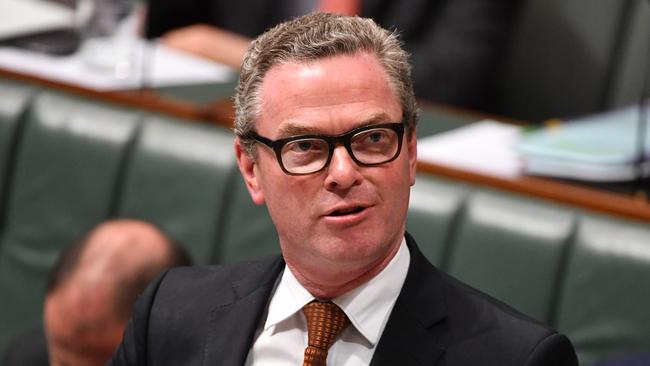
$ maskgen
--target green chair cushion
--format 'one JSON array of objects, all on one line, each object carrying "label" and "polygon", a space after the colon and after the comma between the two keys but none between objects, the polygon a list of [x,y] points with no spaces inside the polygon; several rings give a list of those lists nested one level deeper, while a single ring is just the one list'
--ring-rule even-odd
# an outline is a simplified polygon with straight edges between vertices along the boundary
[{"label": "green chair cushion", "polygon": [[142,129],[134,143],[128,163],[117,210],[117,216],[137,218],[149,221],[157,225],[186,247],[195,263],[208,263],[213,256],[220,241],[224,208],[230,194],[229,190],[235,173],[239,174],[235,169],[232,133],[224,129],[208,125],[200,125],[163,117],[149,117],[144,120]]},{"label": "green chair cushion", "polygon": [[453,239],[447,270],[456,277],[531,316],[543,322],[549,322],[555,299],[555,287],[563,263],[562,259],[574,227],[574,214],[565,208],[556,207],[540,201],[524,199],[518,196],[490,191],[480,191],[476,190],[469,198],[466,209]]},{"label": "green chair cushion", "polygon": [[0,325],[0,349],[3,349],[9,335],[18,331],[40,323],[42,300],[47,273],[61,249],[68,245],[81,234],[109,215],[115,192],[114,187],[121,168],[123,154],[138,122],[137,114],[50,93],[44,93],[37,96],[28,113],[15,161],[15,168],[10,184],[6,210],[6,225],[0,241]]},{"label": "green chair cushion", "polygon": [[568,335],[575,345],[582,365],[587,364],[595,360],[613,356],[646,352],[650,349],[650,228],[647,224],[627,222],[610,217],[585,216],[580,222],[573,250],[569,262],[558,308],[557,328]]},{"label": "green chair cushion", "polygon": [[436,265],[442,266],[443,259],[446,255],[449,243],[459,215],[471,188],[467,185],[460,184],[420,174],[416,177],[416,183],[411,190],[409,207],[407,219],[407,231],[415,237],[421,250],[430,261]]}]

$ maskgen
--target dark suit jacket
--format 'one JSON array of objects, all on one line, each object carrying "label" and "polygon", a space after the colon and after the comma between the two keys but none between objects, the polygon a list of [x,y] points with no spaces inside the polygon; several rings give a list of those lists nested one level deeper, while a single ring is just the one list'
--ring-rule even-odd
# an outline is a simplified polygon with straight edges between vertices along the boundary
[{"label": "dark suit jacket", "polygon": [[[388,29],[396,29],[400,34],[406,50],[412,55],[413,77],[416,96],[420,98],[498,113],[498,82],[499,70],[505,56],[519,0],[500,0],[496,1],[476,0],[363,0],[362,15],[376,20],[379,24]],[[213,0],[150,0],[147,27],[147,36],[157,37],[173,29],[197,23],[210,24],[255,38],[270,27],[290,18],[290,14],[279,11],[282,0],[239,0],[235,1]]]},{"label": "dark suit jacket", "polygon": [[[407,241],[412,257],[406,280],[378,344],[371,365],[377,366],[412,365],[493,365],[497,366],[542,365],[578,365],[570,340],[507,306],[463,284],[439,271],[422,255],[412,238],[407,233]],[[113,356],[112,365],[219,365],[226,366],[243,365],[250,349],[257,326],[262,321],[274,284],[284,265],[280,256],[268,260],[227,265],[172,269],[153,282],[137,302],[133,318],[126,329],[123,343]]]},{"label": "dark suit jacket", "polygon": [[5,366],[48,366],[49,364],[47,345],[45,334],[42,328],[37,328],[15,337],[6,349],[3,361],[0,365]]}]

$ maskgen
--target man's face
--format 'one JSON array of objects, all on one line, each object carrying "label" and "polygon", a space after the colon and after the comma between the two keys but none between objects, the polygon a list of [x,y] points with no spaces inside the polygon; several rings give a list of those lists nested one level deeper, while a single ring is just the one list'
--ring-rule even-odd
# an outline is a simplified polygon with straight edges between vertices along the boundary
[{"label": "man's face", "polygon": [[[348,278],[370,272],[386,263],[396,251],[403,237],[410,188],[415,178],[416,147],[415,136],[405,132],[401,152],[396,160],[379,166],[363,167],[356,164],[342,144],[336,147],[329,165],[322,171],[310,175],[292,176],[283,172],[273,151],[261,143],[257,143],[257,155],[254,160],[242,151],[237,139],[236,146],[239,165],[253,199],[258,204],[266,203],[278,232],[284,257],[288,265],[299,278],[336,284]],[[361,126],[390,122],[399,122],[402,118],[401,106],[389,84],[385,71],[375,56],[365,53],[356,53],[304,63],[290,62],[274,66],[266,74],[261,91],[261,112],[256,124],[256,133],[272,140],[304,134],[341,134]]]}]

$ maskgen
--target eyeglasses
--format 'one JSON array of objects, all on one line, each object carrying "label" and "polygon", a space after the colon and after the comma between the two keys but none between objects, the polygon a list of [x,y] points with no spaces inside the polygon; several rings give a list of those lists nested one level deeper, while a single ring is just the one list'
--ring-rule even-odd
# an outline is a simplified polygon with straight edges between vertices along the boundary
[{"label": "eyeglasses", "polygon": [[316,134],[295,136],[274,140],[261,136],[254,132],[249,132],[244,138],[256,140],[274,150],[280,166],[285,173],[291,175],[304,175],[316,173],[328,166],[331,160],[335,147],[340,144],[344,146],[353,160],[359,165],[366,167],[379,165],[395,160],[400,154],[404,130],[404,122],[398,123],[387,123],[364,126],[339,135],[320,135]]}]

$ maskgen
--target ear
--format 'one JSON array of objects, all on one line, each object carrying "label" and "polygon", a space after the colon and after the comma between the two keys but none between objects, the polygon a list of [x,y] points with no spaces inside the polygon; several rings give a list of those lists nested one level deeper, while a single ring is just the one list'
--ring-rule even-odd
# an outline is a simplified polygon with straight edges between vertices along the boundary
[{"label": "ear", "polygon": [[265,202],[263,192],[260,185],[259,178],[259,171],[257,167],[257,164],[253,158],[244,150],[239,137],[236,137],[234,143],[234,147],[238,166],[250,195],[254,203],[260,205]]},{"label": "ear", "polygon": [[[414,127],[414,129],[407,140],[408,155],[409,163],[409,172],[410,184],[412,187],[415,183],[415,181],[417,166],[417,136],[416,132]],[[407,137],[409,135],[407,132]]]}]

